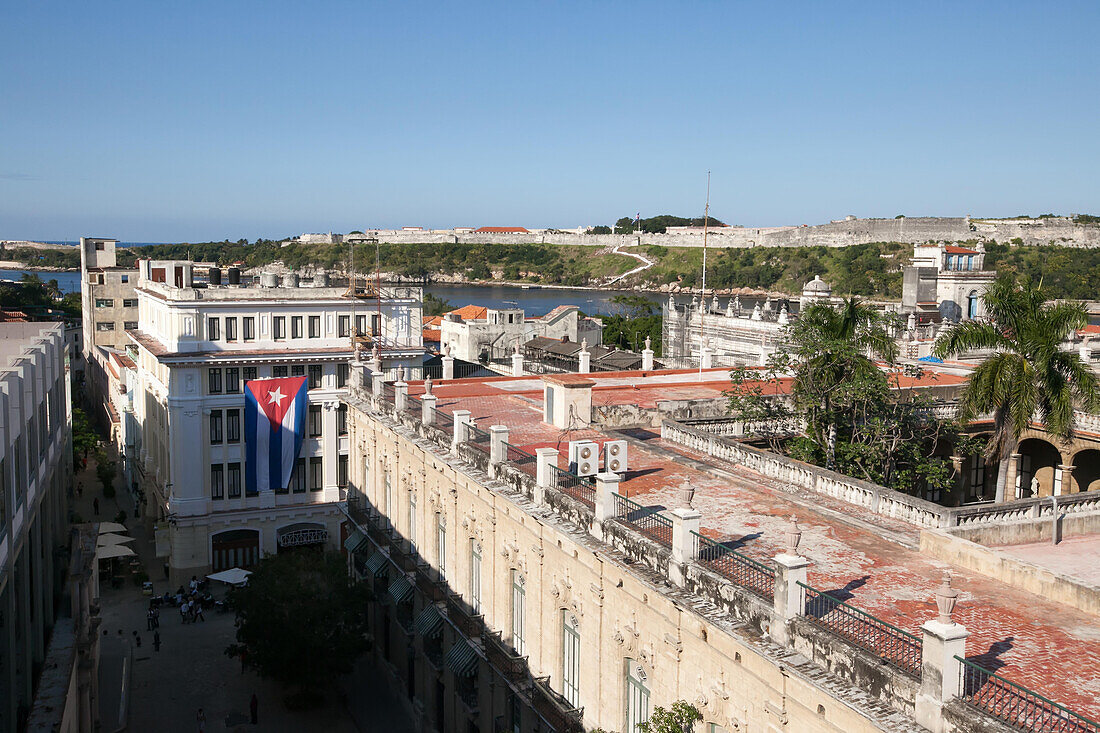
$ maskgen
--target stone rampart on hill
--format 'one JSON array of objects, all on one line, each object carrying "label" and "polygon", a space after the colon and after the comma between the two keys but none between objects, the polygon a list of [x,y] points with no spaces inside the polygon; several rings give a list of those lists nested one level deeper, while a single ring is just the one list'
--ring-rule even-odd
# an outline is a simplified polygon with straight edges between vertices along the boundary
[{"label": "stone rampart on hill", "polygon": [[[972,240],[1007,242],[1018,238],[1026,245],[1058,244],[1067,246],[1100,247],[1100,226],[1076,224],[1071,218],[978,220],[967,217],[903,217],[895,219],[848,219],[810,226],[757,228],[723,227],[710,230],[707,237],[708,247],[731,248],[762,246],[817,246],[840,247],[872,242],[890,241],[916,244],[930,241],[958,242]],[[604,247],[644,245],[657,245],[675,247],[702,247],[703,231],[697,228],[678,228],[665,234],[594,235],[552,231],[523,233],[484,233],[470,232],[452,233],[416,231],[372,230],[366,234],[388,243],[447,244],[461,243],[520,244],[536,243]]]}]

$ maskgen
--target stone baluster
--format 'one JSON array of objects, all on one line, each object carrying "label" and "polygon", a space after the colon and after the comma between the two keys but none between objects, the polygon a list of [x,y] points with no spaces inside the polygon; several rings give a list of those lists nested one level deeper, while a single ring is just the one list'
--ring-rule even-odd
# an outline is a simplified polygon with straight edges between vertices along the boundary
[{"label": "stone baluster", "polygon": [[963,666],[959,659],[965,659],[966,638],[969,634],[965,627],[952,621],[951,616],[957,602],[959,591],[951,587],[950,573],[944,572],[941,584],[936,590],[937,618],[922,625],[923,638],[922,647],[921,682],[915,705],[915,715],[917,723],[935,733],[943,733],[946,727],[942,712],[944,705],[962,694]]},{"label": "stone baluster", "polygon": [[536,487],[534,499],[535,503],[543,506],[546,502],[545,490],[549,488],[556,488],[556,472],[552,471],[551,467],[556,468],[558,463],[559,451],[552,448],[537,448],[536,452]]},{"label": "stone baluster", "polygon": [[678,490],[679,506],[670,512],[673,524],[672,531],[671,561],[669,565],[670,580],[677,586],[684,587],[686,583],[689,564],[695,560],[698,552],[698,541],[696,535],[699,531],[702,514],[691,505],[695,489],[685,482]]},{"label": "stone baluster", "polygon": [[615,503],[615,497],[618,493],[618,489],[621,478],[618,474],[607,472],[596,475],[595,518],[591,530],[592,534],[599,539],[603,538],[602,526],[604,522],[616,516]]},{"label": "stone baluster", "polygon": [[812,562],[798,553],[802,532],[793,515],[784,535],[786,543],[786,550],[774,558],[776,572],[775,577],[773,604],[773,616],[770,635],[779,643],[785,644],[789,643],[788,623],[794,618],[805,614],[805,591],[798,583],[807,583],[808,569]]}]

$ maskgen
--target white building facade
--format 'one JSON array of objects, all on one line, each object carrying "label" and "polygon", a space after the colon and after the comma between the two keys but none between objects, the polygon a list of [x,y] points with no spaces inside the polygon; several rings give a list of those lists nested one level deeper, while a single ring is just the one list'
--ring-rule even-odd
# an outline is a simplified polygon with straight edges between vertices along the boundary
[{"label": "white building facade", "polygon": [[[423,360],[420,332],[420,291],[416,288],[392,289],[376,299],[350,297],[342,287],[298,287],[298,277],[261,277],[262,287],[218,285],[196,281],[191,263],[142,261],[139,268],[139,328],[130,332],[138,377],[138,393],[132,401],[135,420],[142,427],[134,446],[147,521],[157,522],[158,552],[166,556],[173,586],[191,577],[236,566],[249,567],[264,555],[308,543],[339,547],[341,518],[338,507],[348,476],[347,421],[339,399],[345,394],[355,334],[360,347],[378,346],[383,370],[396,372],[402,366],[415,375]],[[309,386],[304,442],[289,486],[255,495],[247,494],[244,427],[245,385],[251,379],[304,375]]]}]

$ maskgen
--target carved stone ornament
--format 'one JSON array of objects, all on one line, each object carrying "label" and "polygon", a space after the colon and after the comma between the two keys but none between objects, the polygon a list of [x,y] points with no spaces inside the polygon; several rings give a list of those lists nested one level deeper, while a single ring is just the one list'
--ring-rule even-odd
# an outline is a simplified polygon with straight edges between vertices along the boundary
[{"label": "carved stone ornament", "polygon": [[692,508],[692,502],[696,489],[686,480],[681,483],[677,489],[677,493],[678,507],[688,509]]},{"label": "carved stone ornament", "polygon": [[792,515],[790,523],[787,528],[785,534],[787,553],[788,555],[797,556],[802,535],[802,531],[798,525],[795,516]]},{"label": "carved stone ornament", "polygon": [[943,624],[952,624],[954,623],[951,617],[957,603],[959,591],[951,586],[951,576],[949,572],[945,571],[942,576],[941,584],[936,590],[936,602],[938,613],[937,621]]},{"label": "carved stone ornament", "polygon": [[424,395],[432,395],[432,380],[430,375],[425,378],[424,383]]}]

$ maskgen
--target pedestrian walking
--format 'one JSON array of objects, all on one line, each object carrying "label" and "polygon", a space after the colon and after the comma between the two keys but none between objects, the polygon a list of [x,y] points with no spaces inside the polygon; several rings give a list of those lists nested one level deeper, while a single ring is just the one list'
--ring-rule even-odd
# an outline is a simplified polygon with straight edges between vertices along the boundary
[{"label": "pedestrian walking", "polygon": [[188,603],[181,603],[179,607],[181,618],[181,623],[186,623],[187,621]]},{"label": "pedestrian walking", "polygon": [[196,603],[194,607],[195,609],[195,620],[201,620],[205,622],[203,607],[201,603]]},{"label": "pedestrian walking", "polygon": [[202,708],[199,708],[197,712],[196,717],[197,727],[198,733],[205,733],[206,729],[206,717]]},{"label": "pedestrian walking", "polygon": [[147,631],[153,630],[154,626],[154,610],[150,607],[147,612]]},{"label": "pedestrian walking", "polygon": [[154,631],[153,640],[154,650],[159,653],[160,649],[161,641],[159,631]]},{"label": "pedestrian walking", "polygon": [[95,516],[99,517],[99,502],[98,497],[93,499],[93,509]]},{"label": "pedestrian walking", "polygon": [[83,489],[82,482],[78,481],[77,488],[77,494],[78,498],[82,498]]},{"label": "pedestrian walking", "polygon": [[153,629],[159,629],[160,611],[159,607],[155,607],[153,610]]},{"label": "pedestrian walking", "polygon": [[258,725],[258,697],[254,692],[251,698],[250,705],[251,725]]}]

